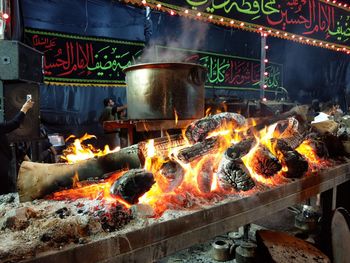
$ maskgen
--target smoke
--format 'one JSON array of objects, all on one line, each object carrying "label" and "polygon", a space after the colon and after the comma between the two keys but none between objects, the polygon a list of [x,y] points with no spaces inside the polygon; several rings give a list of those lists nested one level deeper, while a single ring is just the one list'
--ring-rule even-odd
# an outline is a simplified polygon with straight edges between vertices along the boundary
[{"label": "smoke", "polygon": [[[164,62],[183,62],[186,55],[184,52],[178,51],[175,49],[187,49],[198,50],[204,45],[207,35],[209,27],[208,23],[196,21],[192,19],[181,17],[176,17],[178,23],[174,23],[174,18],[170,17],[162,18],[160,15],[158,22],[158,31],[161,32],[159,37],[151,38],[149,43],[144,50],[142,55],[137,63]],[[156,46],[164,46],[168,48],[160,48]]]}]

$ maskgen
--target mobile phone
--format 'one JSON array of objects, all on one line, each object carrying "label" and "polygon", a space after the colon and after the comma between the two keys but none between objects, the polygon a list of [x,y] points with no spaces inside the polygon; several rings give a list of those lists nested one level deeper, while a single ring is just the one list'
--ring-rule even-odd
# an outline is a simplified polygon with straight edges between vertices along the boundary
[{"label": "mobile phone", "polygon": [[32,99],[32,95],[31,94],[27,94],[26,97],[26,101],[28,101]]}]

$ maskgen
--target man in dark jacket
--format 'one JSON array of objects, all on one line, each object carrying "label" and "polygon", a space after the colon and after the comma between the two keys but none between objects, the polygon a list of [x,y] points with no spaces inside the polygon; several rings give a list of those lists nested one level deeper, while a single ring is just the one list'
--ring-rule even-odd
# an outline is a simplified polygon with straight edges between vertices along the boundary
[{"label": "man in dark jacket", "polygon": [[24,104],[18,114],[11,120],[6,122],[0,123],[0,195],[5,194],[10,192],[10,183],[9,172],[10,162],[12,158],[12,152],[6,134],[18,128],[23,121],[28,110],[31,109],[34,103],[32,100],[27,100]]}]

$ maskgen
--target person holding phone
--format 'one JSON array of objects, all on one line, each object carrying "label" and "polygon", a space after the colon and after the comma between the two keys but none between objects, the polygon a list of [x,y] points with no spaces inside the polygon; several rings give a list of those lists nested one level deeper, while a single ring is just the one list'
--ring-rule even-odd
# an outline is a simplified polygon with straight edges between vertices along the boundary
[{"label": "person holding phone", "polygon": [[9,193],[11,189],[11,186],[9,174],[10,162],[12,158],[12,153],[10,145],[6,134],[9,133],[18,128],[23,121],[28,110],[29,110],[33,107],[34,103],[27,95],[28,100],[24,103],[21,109],[12,120],[0,123],[0,195]]}]

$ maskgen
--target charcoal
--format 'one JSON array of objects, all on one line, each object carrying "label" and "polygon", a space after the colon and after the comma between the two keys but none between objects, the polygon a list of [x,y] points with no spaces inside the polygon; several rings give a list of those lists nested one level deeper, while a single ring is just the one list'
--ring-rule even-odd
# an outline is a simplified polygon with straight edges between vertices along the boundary
[{"label": "charcoal", "polygon": [[206,117],[196,121],[192,123],[186,128],[185,135],[189,142],[193,144],[202,141],[207,137],[210,132],[212,132],[225,125],[233,129],[241,127],[245,124],[245,119],[242,115],[235,113],[228,112],[225,112]]},{"label": "charcoal", "polygon": [[328,133],[327,133],[323,135],[322,134],[321,139],[324,143],[326,147],[330,158],[335,158],[341,156],[345,156],[346,154],[343,143],[342,142],[338,137],[332,134]]},{"label": "charcoal", "polygon": [[[219,165],[217,176],[218,176],[218,183],[220,187],[224,190],[228,191],[233,188],[238,191],[245,191],[249,190],[255,186],[255,184],[250,175],[248,170],[245,167],[241,159],[236,157],[239,155],[232,153],[234,152],[238,153],[240,151],[233,151],[234,148],[244,150],[240,146],[247,144],[247,140],[246,142],[237,144],[229,148],[225,153]],[[246,151],[241,151],[242,154]],[[250,146],[252,146],[252,140]]]},{"label": "charcoal", "polygon": [[308,163],[303,156],[296,151],[291,148],[285,140],[281,139],[272,139],[271,142],[275,147],[275,150],[277,157],[282,164],[284,166],[288,168],[286,172],[283,173],[284,176],[288,178],[299,178],[303,176],[304,174],[308,169]]},{"label": "charcoal", "polygon": [[232,160],[239,159],[244,156],[250,151],[254,144],[255,143],[255,139],[253,138],[248,138],[237,143],[228,148],[225,154]]},{"label": "charcoal", "polygon": [[110,193],[115,196],[119,196],[130,204],[134,204],[138,202],[138,198],[148,191],[149,191],[152,186],[155,182],[153,174],[142,169],[134,169],[128,171],[122,176],[114,182],[110,189]]},{"label": "charcoal", "polygon": [[284,165],[288,168],[288,172],[283,173],[284,176],[288,178],[299,178],[303,176],[308,169],[308,163],[303,156],[296,151],[289,151],[284,154],[284,157],[282,163]]},{"label": "charcoal", "polygon": [[164,192],[168,192],[172,191],[178,187],[182,182],[183,181],[185,172],[181,165],[176,162],[172,161],[168,161],[162,165],[159,172],[165,178],[167,182],[166,186],[163,190]]},{"label": "charcoal", "polygon": [[222,189],[227,191],[232,189],[233,188],[238,191],[246,191],[252,189],[255,185],[255,184],[251,177],[249,173],[245,168],[243,164],[239,164],[234,162],[230,162],[225,165],[225,166],[221,168],[220,172],[218,174],[218,181],[219,185]]},{"label": "charcoal", "polygon": [[102,228],[107,232],[111,232],[121,228],[123,226],[130,222],[130,221],[133,217],[132,216],[131,211],[126,211],[126,209],[121,205],[117,203],[106,207],[102,207],[99,209],[95,211],[94,216],[101,224]]},{"label": "charcoal", "polygon": [[186,163],[192,162],[194,160],[210,153],[217,149],[219,145],[219,141],[217,137],[211,137],[195,144],[189,147],[184,148],[179,151],[177,155],[177,158],[183,162]]},{"label": "charcoal", "polygon": [[251,165],[253,170],[258,174],[266,178],[272,177],[273,176],[278,172],[281,170],[282,166],[278,159],[264,146],[260,146],[255,152],[250,165]]}]

